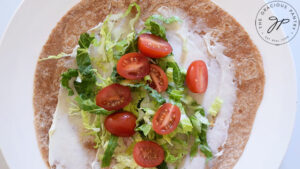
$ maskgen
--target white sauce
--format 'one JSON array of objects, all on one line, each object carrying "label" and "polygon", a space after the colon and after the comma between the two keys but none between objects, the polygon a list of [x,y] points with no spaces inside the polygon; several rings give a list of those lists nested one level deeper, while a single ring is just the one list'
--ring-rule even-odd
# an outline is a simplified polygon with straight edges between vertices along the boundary
[{"label": "white sauce", "polygon": [[54,113],[53,123],[49,131],[49,160],[50,166],[56,165],[56,169],[81,169],[90,168],[91,164],[95,157],[95,154],[83,146],[81,137],[80,136],[82,128],[83,130],[82,122],[80,116],[71,116],[68,114],[70,106],[70,96],[69,98],[66,89],[60,89],[58,98],[58,102],[55,114]]},{"label": "white sauce", "polygon": [[[167,38],[172,46],[175,58],[179,65],[187,69],[192,61],[201,59],[207,64],[208,70],[208,88],[204,95],[194,94],[190,94],[203,106],[207,112],[216,97],[220,97],[224,101],[221,110],[218,114],[213,128],[209,129],[207,137],[209,145],[215,156],[223,154],[217,150],[224,145],[227,138],[227,134],[236,98],[236,85],[234,82],[234,71],[231,60],[223,54],[224,47],[210,36],[211,30],[207,29],[202,22],[192,25],[185,14],[185,13],[179,10],[171,10],[166,7],[162,7],[157,11],[166,17],[175,16],[179,16],[184,22],[167,26]],[[97,154],[89,152],[83,147],[79,133],[83,127],[80,117],[76,116],[69,116],[68,111],[69,111],[70,103],[67,95],[65,89],[61,89],[59,93],[58,105],[54,116],[53,123],[49,132],[50,139],[49,142],[49,159],[50,165],[57,163],[57,169],[64,168],[69,169],[100,168],[99,163],[95,160]],[[188,155],[182,164],[183,169],[187,168],[202,169],[205,165],[205,157],[199,154],[192,159]],[[203,37],[195,32],[207,31]]]}]

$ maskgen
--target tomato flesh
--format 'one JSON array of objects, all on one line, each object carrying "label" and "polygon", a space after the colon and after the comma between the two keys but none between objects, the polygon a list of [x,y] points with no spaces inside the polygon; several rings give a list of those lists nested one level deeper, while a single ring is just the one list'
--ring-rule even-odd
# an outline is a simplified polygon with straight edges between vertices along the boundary
[{"label": "tomato flesh", "polygon": [[130,80],[137,80],[141,79],[145,76],[149,74],[150,68],[150,64],[148,58],[139,53],[133,52],[134,53],[129,53],[122,56],[118,62],[117,65],[117,72],[123,77]]},{"label": "tomato flesh", "polygon": [[164,57],[166,56],[172,52],[172,48],[170,44],[168,42],[161,38],[152,34],[141,34],[138,39],[138,48],[143,55],[153,58],[159,58]]},{"label": "tomato flesh", "polygon": [[164,158],[164,151],[162,147],[156,143],[151,141],[141,141],[137,143],[136,143],[134,147],[133,154],[134,159],[136,163],[142,167],[147,168],[155,167],[159,165],[163,162]]},{"label": "tomato flesh", "polygon": [[108,131],[114,135],[121,137],[129,137],[135,134],[135,130],[134,130],[136,126],[136,118],[132,113],[123,111],[125,112],[119,112],[111,114],[105,119],[105,124],[104,122],[105,127]]},{"label": "tomato flesh", "polygon": [[155,114],[152,121],[152,126],[154,131],[159,134],[164,135],[168,134],[175,130],[177,127],[179,123],[181,115],[180,109],[175,105],[168,103],[164,103]]},{"label": "tomato flesh", "polygon": [[166,91],[166,90],[168,87],[168,79],[166,74],[159,66],[152,64],[150,64],[150,76],[153,82],[154,83],[150,86],[152,87],[158,91],[159,93],[162,92]]},{"label": "tomato flesh", "polygon": [[96,97],[96,104],[101,107],[109,111],[122,109],[124,107],[129,104],[132,98],[131,97],[131,92],[129,87],[120,85],[121,84],[113,84],[106,87],[99,91]]},{"label": "tomato flesh", "polygon": [[207,68],[205,62],[201,60],[197,60],[197,61],[192,62],[187,71],[186,82],[188,87],[191,92],[196,93],[200,93],[200,94],[205,92],[207,88],[208,80],[208,73]]}]

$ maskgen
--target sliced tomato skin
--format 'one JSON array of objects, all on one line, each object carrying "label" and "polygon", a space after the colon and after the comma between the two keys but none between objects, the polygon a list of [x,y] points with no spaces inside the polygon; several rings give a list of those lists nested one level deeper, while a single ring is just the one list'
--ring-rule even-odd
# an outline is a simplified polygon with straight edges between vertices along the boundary
[{"label": "sliced tomato skin", "polygon": [[149,74],[150,70],[150,64],[148,58],[141,54],[142,53],[132,52],[134,53],[129,53],[122,56],[118,62],[117,65],[117,72],[123,77],[130,80],[139,80],[143,78],[145,76]]},{"label": "sliced tomato skin", "polygon": [[[133,154],[134,159],[136,163],[142,167],[147,168],[155,167],[161,164],[163,161],[165,157],[163,148],[161,146],[154,142],[150,141],[141,141],[137,143],[136,143],[134,147]],[[149,157],[153,157],[153,158],[152,159]],[[156,156],[154,157],[152,156]]]},{"label": "sliced tomato skin", "polygon": [[141,34],[138,39],[138,48],[143,55],[153,58],[161,58],[166,56],[172,52],[172,48],[170,44],[168,42],[161,38],[152,34]]},{"label": "sliced tomato skin", "polygon": [[155,114],[153,118],[152,123],[153,130],[157,133],[161,135],[165,135],[170,133],[176,129],[179,123],[181,116],[181,114],[180,110],[177,106],[170,103],[166,103],[162,105]]},{"label": "sliced tomato skin", "polygon": [[200,60],[195,60],[197,61],[192,62],[189,67],[187,71],[186,82],[187,85],[190,91],[194,93],[199,93],[201,94],[205,92],[207,88],[208,82],[208,74],[207,67],[204,61]]},{"label": "sliced tomato skin", "polygon": [[123,86],[119,84],[112,84],[104,88],[99,91],[96,97],[96,103],[98,106],[110,111],[114,110],[118,110],[121,109],[130,103],[132,99],[131,94],[130,88],[126,86]]},{"label": "sliced tomato skin", "polygon": [[150,85],[160,93],[166,91],[168,87],[168,79],[166,74],[163,70],[163,69],[156,65],[152,64],[150,64],[150,76],[153,82],[153,85]]},{"label": "sliced tomato skin", "polygon": [[136,120],[137,119],[133,114],[129,112],[124,111],[122,112],[118,112],[111,114],[110,115],[106,117],[104,124],[106,129],[111,133],[114,135],[121,137],[129,137],[135,134]]}]

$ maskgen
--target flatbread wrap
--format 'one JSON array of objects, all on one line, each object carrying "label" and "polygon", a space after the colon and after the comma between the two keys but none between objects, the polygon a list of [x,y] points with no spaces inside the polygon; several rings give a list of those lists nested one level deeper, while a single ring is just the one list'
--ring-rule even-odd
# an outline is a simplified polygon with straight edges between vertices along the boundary
[{"label": "flatbread wrap", "polygon": [[[172,52],[162,58],[150,57],[150,64],[160,66],[167,75],[168,82],[165,91],[161,88],[148,85],[149,80],[155,82],[152,76],[147,75],[137,81],[128,80],[127,75],[121,75],[122,80],[116,83],[130,88],[132,97],[130,106],[138,106],[135,102],[141,92],[136,89],[136,84],[145,85],[145,91],[155,89],[163,98],[167,98],[165,102],[180,107],[181,117],[177,129],[166,134],[150,128],[147,135],[141,125],[153,127],[151,121],[155,118],[154,114],[163,103],[155,106],[148,104],[157,101],[151,94],[148,98],[142,97],[143,101],[135,114],[128,105],[122,109],[135,115],[138,122],[140,113],[149,114],[148,120],[143,116],[142,124],[137,123],[134,137],[120,137],[117,142],[117,146],[109,164],[103,167],[116,168],[137,168],[142,167],[133,156],[134,146],[142,140],[152,141],[162,147],[164,151],[164,161],[169,167],[196,168],[233,168],[242,154],[250,135],[256,112],[263,97],[264,85],[264,75],[262,59],[260,54],[248,35],[235,19],[212,2],[207,0],[195,1],[191,0],[175,1],[137,1],[135,6],[133,1],[83,0],[71,9],[58,23],[51,33],[41,52],[35,75],[33,101],[34,105],[35,125],[39,147],[43,158],[49,168],[101,168],[106,149],[112,141],[109,129],[95,125],[92,129],[86,124],[93,125],[91,121],[98,118],[93,116],[103,116],[102,123],[108,115],[93,115],[88,122],[84,122],[85,118],[90,115],[88,111],[77,105],[80,101],[75,98],[84,98],[76,85],[72,86],[74,80],[81,86],[83,81],[81,69],[78,58],[78,50],[87,52],[94,72],[99,84],[97,92],[112,84],[106,80],[99,80],[97,73],[106,78],[110,78],[114,67],[121,58],[132,51],[144,53],[136,43],[137,49],[129,49],[125,42],[129,42],[129,34],[134,32],[133,41],[137,41],[142,34],[153,34],[163,39],[172,47]],[[189,76],[189,67],[196,61],[201,60],[206,64],[208,81],[204,93],[193,92],[187,81],[181,81],[183,90],[175,84],[176,66],[162,66],[168,56],[173,58],[169,61],[178,64],[179,69],[179,76],[185,78]],[[70,69],[77,70],[77,75],[66,89],[62,82],[62,74]],[[200,139],[199,144],[195,144],[195,139],[186,138],[197,138],[197,124],[206,125],[207,129],[205,141]],[[190,97],[198,104],[205,113],[205,117],[193,116],[196,109],[190,110]],[[97,61],[97,57],[110,57],[112,51],[111,57],[120,57],[114,61],[107,61],[105,67],[103,61]],[[187,150],[170,151],[177,148],[178,140],[183,140],[187,142],[179,142],[179,147],[186,144]],[[126,51],[120,50],[116,46],[120,40],[124,40]],[[182,92],[178,102],[170,95],[177,91]],[[83,40],[91,37],[95,39],[85,46]],[[191,155],[192,145],[196,145],[196,155]],[[210,153],[202,149],[206,142]],[[158,30],[154,27],[156,22],[161,26]],[[91,132],[99,136],[99,140],[95,142],[95,136]],[[155,137],[150,137],[149,133],[154,133]],[[68,96],[70,91],[74,92],[72,96]],[[106,134],[99,135],[104,129]],[[188,119],[187,125],[182,119]],[[109,45],[113,46],[109,52]],[[103,72],[110,75],[105,76]],[[117,70],[118,75],[122,74]],[[174,84],[175,89],[171,90]]]}]

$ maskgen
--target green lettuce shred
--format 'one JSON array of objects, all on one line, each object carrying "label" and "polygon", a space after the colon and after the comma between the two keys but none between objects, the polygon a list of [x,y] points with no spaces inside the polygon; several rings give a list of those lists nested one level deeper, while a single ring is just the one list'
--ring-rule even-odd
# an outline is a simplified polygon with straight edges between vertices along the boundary
[{"label": "green lettuce shred", "polygon": [[73,89],[69,86],[69,82],[72,78],[76,78],[78,75],[78,70],[76,69],[68,69],[67,71],[61,74],[61,85],[68,90],[68,95],[70,96],[74,95],[74,93]]},{"label": "green lettuce shred", "polygon": [[222,106],[223,102],[223,100],[221,100],[218,96],[214,101],[210,107],[208,111],[211,116],[216,117]]},{"label": "green lettuce shred", "polygon": [[58,59],[68,56],[70,56],[70,54],[67,54],[63,52],[61,53],[60,53],[57,55],[51,55],[45,58],[39,59],[39,61],[42,61],[54,59]]},{"label": "green lettuce shred", "polygon": [[95,102],[90,100],[90,99],[83,100],[82,98],[77,96],[74,100],[78,103],[77,104],[81,110],[86,111],[93,114],[97,114],[108,115],[114,112],[110,111],[109,111],[102,108],[98,106],[97,106]]},{"label": "green lettuce shred", "polygon": [[107,167],[109,166],[114,152],[118,144],[118,137],[113,135],[111,135],[109,142],[103,156],[102,161],[101,167]]}]

